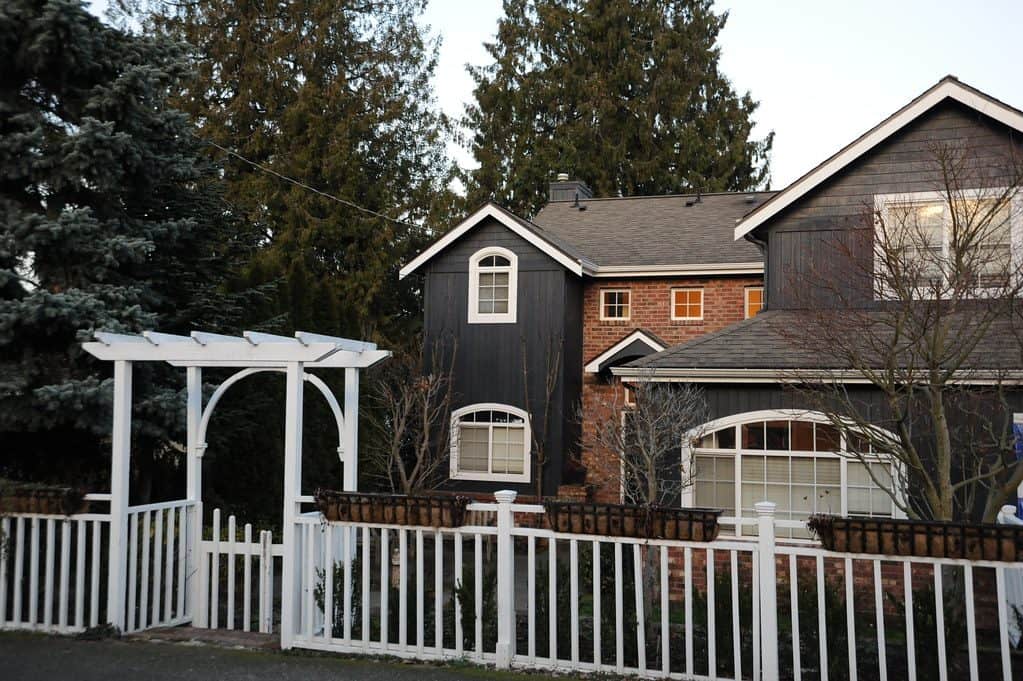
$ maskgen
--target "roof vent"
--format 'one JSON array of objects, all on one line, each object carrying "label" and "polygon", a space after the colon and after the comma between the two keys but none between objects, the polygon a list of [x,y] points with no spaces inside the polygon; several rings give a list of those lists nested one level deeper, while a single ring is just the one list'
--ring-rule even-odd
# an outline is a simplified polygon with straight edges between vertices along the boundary
[{"label": "roof vent", "polygon": [[752,194],[750,194],[746,196],[744,200],[746,204],[751,204],[756,203],[757,199],[756,195]]},{"label": "roof vent", "polygon": [[569,174],[567,173],[562,172],[557,174],[557,181],[560,182],[567,182],[569,179]]}]

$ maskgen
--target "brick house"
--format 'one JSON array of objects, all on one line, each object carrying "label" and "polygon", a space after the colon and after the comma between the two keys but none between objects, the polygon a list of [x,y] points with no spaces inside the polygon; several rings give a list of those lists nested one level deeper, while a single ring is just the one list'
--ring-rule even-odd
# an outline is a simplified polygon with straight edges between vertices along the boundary
[{"label": "brick house", "polygon": [[448,488],[483,493],[502,488],[517,489],[522,495],[568,496],[618,502],[622,497],[618,462],[581,450],[580,434],[596,420],[608,417],[597,405],[614,402],[614,409],[626,408],[627,394],[610,369],[756,315],[763,301],[762,258],[758,246],[732,238],[735,221],[774,195],[768,191],[646,197],[594,198],[585,183],[562,176],[550,185],[549,202],[529,221],[489,203],[463,221],[402,269],[401,276],[422,273],[425,305],[425,340],[428,347],[454,340],[454,394]]}]

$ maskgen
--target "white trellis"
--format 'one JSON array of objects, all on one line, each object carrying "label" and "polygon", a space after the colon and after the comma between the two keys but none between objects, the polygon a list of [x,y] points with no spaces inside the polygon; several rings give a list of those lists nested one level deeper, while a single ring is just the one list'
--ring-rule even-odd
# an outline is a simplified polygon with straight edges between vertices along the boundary
[{"label": "white trellis", "polygon": [[[313,501],[301,491],[303,384],[306,380],[324,395],[337,424],[339,439],[338,453],[344,468],[342,488],[357,489],[359,371],[391,356],[372,343],[302,332],[290,337],[248,331],[239,337],[195,331],[189,337],[147,331],[140,335],[97,332],[95,341],[82,344],[84,349],[97,358],[114,362],[114,385],[110,503],[110,535],[108,557],[107,621],[123,630],[134,627],[134,562],[129,570],[129,514],[141,510],[129,508],[129,474],[131,454],[132,368],[134,361],[162,361],[187,370],[187,447],[186,490],[183,508],[187,507],[188,541],[185,597],[185,621],[203,604],[197,565],[202,539],[201,459],[206,448],[205,438],[210,417],[223,393],[238,381],[258,372],[277,371],[286,374],[283,533],[284,552],[282,577],[284,589],[293,589],[298,577],[295,530],[302,503]],[[202,390],[202,368],[235,368],[239,369],[220,385],[204,408]],[[325,382],[305,369],[345,369],[343,409]],[[294,598],[281,598],[282,646],[290,647],[289,635],[294,629]],[[135,533],[130,539],[134,550]]]}]

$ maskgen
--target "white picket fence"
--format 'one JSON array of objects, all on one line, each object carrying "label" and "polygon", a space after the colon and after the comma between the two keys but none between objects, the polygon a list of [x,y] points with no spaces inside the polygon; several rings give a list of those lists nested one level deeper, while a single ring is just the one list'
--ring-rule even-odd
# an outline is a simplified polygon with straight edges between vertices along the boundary
[{"label": "white picket fence", "polygon": [[1021,678],[1023,661],[1010,640],[1010,611],[1006,604],[1006,579],[1018,579],[1020,564],[836,553],[811,542],[777,543],[772,505],[761,505],[755,540],[725,539],[703,543],[560,534],[543,527],[543,507],[513,504],[513,495],[494,503],[470,505],[470,510],[496,515],[496,523],[447,529],[324,522],[317,513],[298,517],[295,562],[301,568],[294,600],[296,626],[289,644],[303,648],[431,660],[461,658],[508,667],[693,679],[892,679]]}]

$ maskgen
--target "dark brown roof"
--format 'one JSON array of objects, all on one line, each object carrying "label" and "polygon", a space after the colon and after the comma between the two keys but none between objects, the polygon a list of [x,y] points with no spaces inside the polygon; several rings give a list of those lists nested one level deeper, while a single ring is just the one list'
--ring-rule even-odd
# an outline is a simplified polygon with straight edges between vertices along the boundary
[{"label": "dark brown roof", "polygon": [[[734,324],[721,330],[628,363],[627,367],[648,370],[669,369],[718,369],[781,370],[804,369],[852,369],[809,343],[799,343],[793,330],[812,328],[812,312],[793,310],[767,310],[751,318]],[[973,352],[964,369],[997,371],[1022,368],[1019,340],[1010,318],[993,324]]]},{"label": "dark brown roof", "polygon": [[551,235],[560,242],[569,244],[599,267],[631,267],[749,263],[762,261],[761,253],[755,245],[744,240],[735,241],[733,233],[736,221],[772,196],[776,192],[731,192],[704,194],[695,202],[696,195],[680,195],[581,200],[578,207],[571,202],[549,202],[532,221],[546,234]]}]

